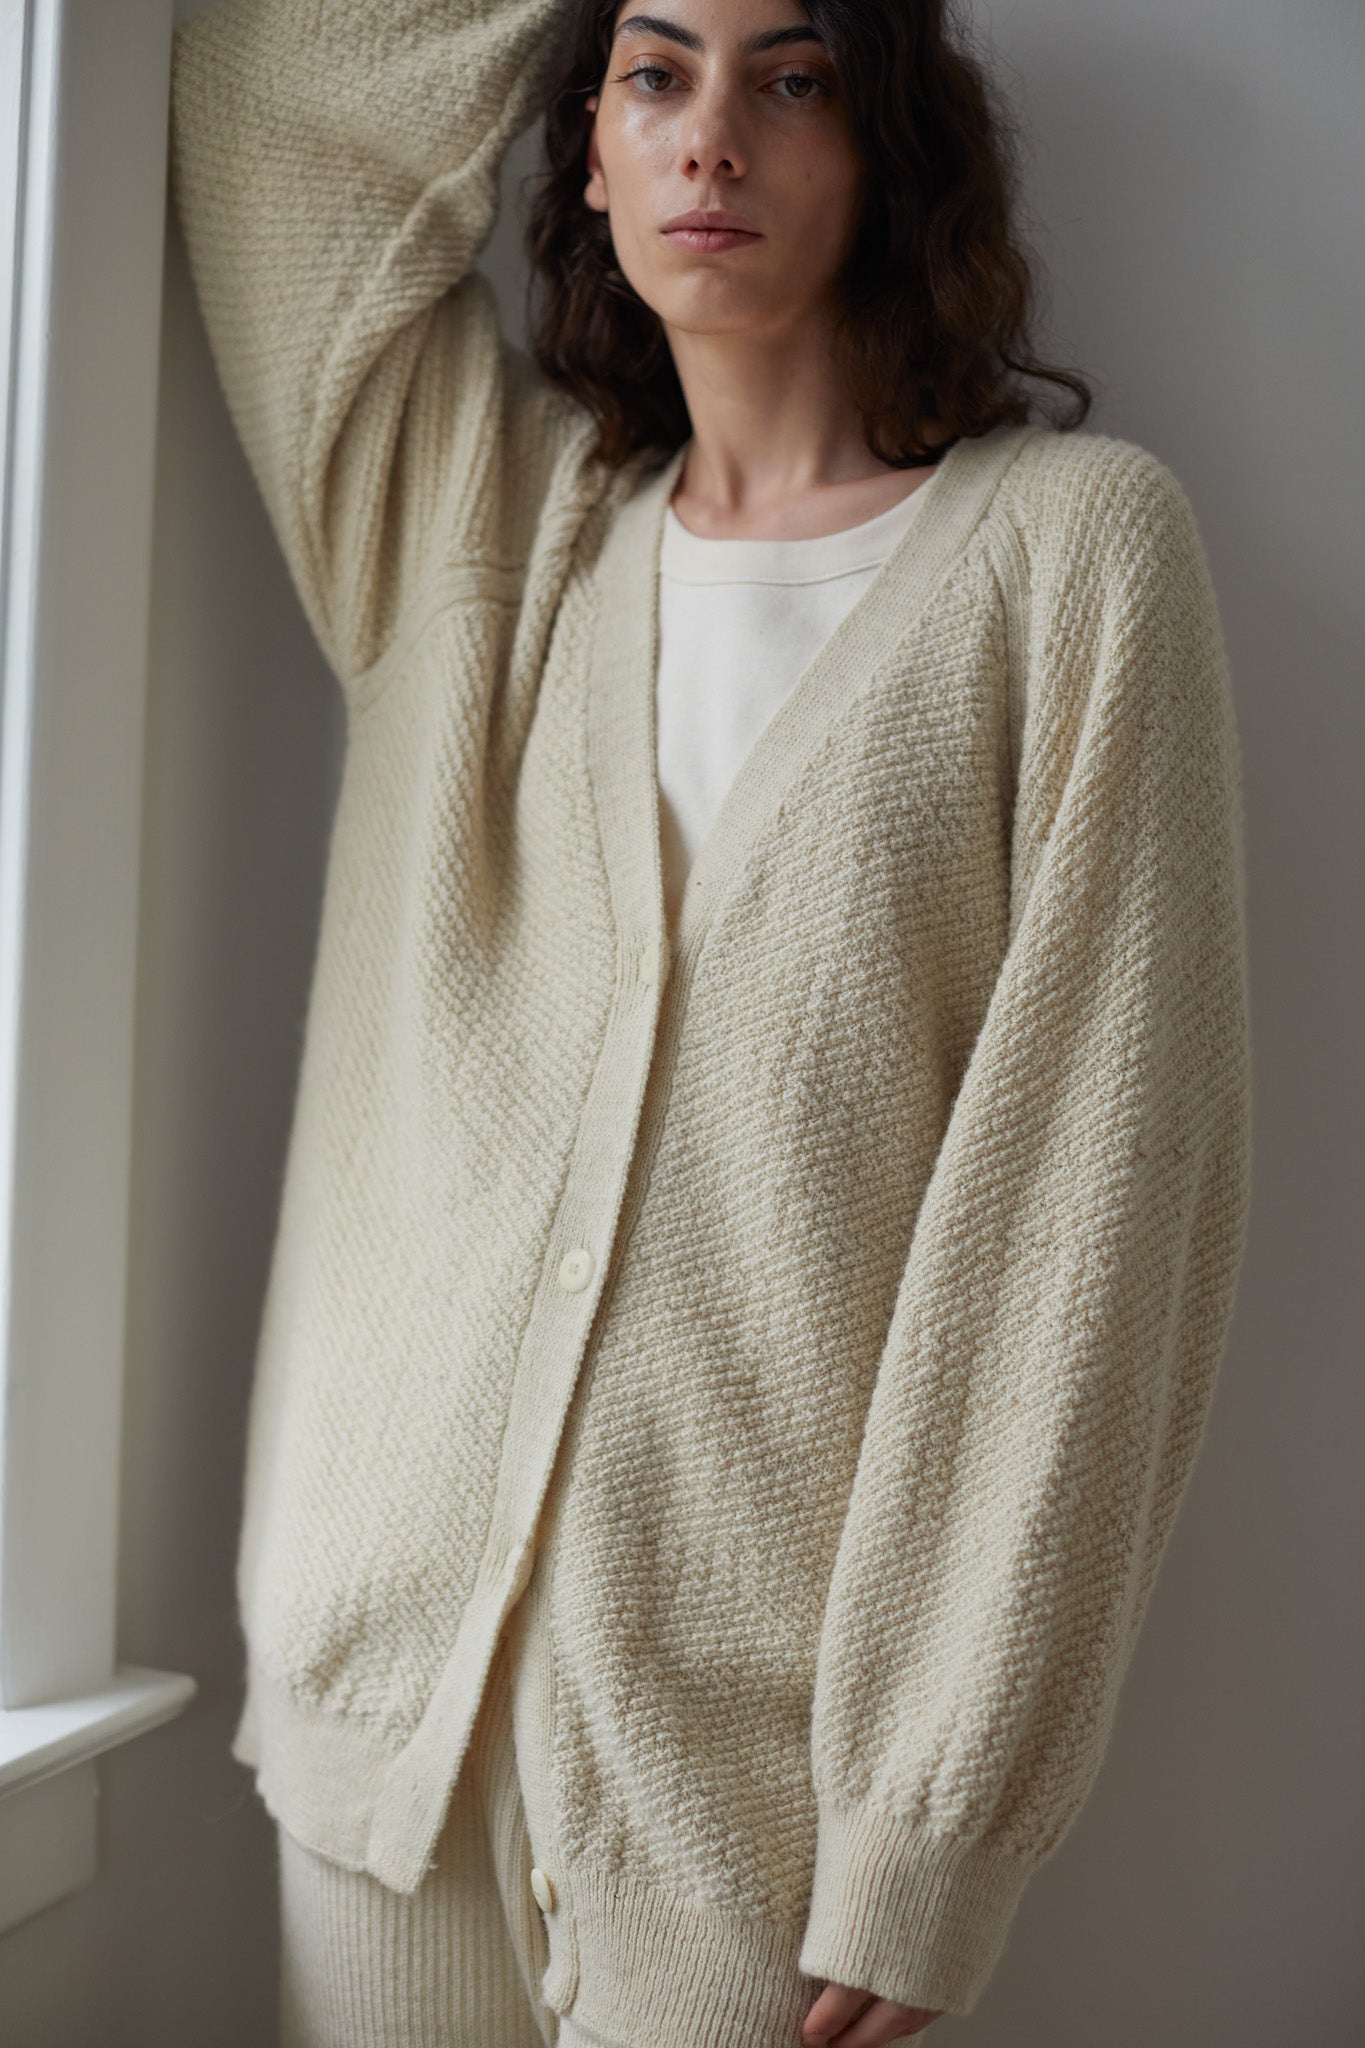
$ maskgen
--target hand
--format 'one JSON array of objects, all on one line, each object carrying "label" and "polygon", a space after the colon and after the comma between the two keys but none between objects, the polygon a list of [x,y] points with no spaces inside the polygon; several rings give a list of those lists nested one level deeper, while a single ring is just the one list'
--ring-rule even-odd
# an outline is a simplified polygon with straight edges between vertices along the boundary
[{"label": "hand", "polygon": [[861,2048],[883,2048],[886,2044],[912,2037],[941,2016],[943,2011],[899,2004],[850,1987],[829,1983],[820,1993],[802,2025],[802,2048]]}]

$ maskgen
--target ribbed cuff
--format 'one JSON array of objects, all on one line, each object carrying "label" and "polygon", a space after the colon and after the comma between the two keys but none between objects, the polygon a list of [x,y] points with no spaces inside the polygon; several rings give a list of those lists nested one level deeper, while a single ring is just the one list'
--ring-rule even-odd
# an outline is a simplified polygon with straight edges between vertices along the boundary
[{"label": "ribbed cuff", "polygon": [[809,1976],[851,1986],[900,2003],[964,2015],[974,2007],[999,1960],[1020,1895],[1037,1864],[993,1847],[942,1835],[866,1808],[837,1809],[821,1805],[812,1898],[799,1959],[800,1969]]}]

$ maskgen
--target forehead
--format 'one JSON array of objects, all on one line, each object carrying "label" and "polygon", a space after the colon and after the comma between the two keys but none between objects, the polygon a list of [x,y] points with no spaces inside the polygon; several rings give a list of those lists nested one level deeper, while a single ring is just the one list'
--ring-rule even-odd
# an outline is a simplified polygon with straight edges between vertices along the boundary
[{"label": "forehead", "polygon": [[630,40],[643,36],[667,41],[696,52],[722,48],[754,52],[792,42],[820,42],[799,0],[622,0],[615,14],[614,34]]}]

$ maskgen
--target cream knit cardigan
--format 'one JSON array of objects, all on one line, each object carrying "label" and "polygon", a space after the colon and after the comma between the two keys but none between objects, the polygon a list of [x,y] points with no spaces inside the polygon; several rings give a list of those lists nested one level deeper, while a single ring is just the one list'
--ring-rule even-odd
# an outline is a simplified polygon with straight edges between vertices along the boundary
[{"label": "cream knit cardigan", "polygon": [[238,1584],[248,1688],[234,1747],[275,1816],[315,1851],[408,1892],[426,1871],[500,1630],[540,1555],[555,1659],[543,1721],[558,1860],[547,1995],[595,2030],[665,2048],[721,2041],[791,1968],[961,2014],[988,1981],[1025,1883],[1072,1823],[1101,1763],[1121,1681],[1202,1434],[1234,1295],[1249,1196],[1249,1068],[1239,756],[1220,621],[1192,509],[1170,469],[1130,441],[1025,425],[957,443],[916,521],[746,758],[689,880],[675,949],[663,929],[653,729],[658,544],[681,457],[605,472],[586,416],[498,336],[492,292],[471,265],[491,226],[500,155],[536,112],[561,40],[566,0],[230,0],[175,33],[172,183],[218,374],[304,607],[344,694],[349,729],[250,1417]]}]

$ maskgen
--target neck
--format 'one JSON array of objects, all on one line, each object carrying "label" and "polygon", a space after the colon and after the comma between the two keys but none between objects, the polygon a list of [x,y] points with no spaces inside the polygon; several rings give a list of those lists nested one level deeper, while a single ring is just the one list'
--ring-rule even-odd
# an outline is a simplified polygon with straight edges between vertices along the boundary
[{"label": "neck", "polygon": [[931,476],[931,469],[898,470],[880,461],[867,447],[861,418],[849,398],[832,356],[828,326],[813,322],[806,333],[695,334],[668,328],[668,337],[691,420],[692,440],[673,500],[685,522],[697,532],[791,538],[837,530],[890,507]]}]

